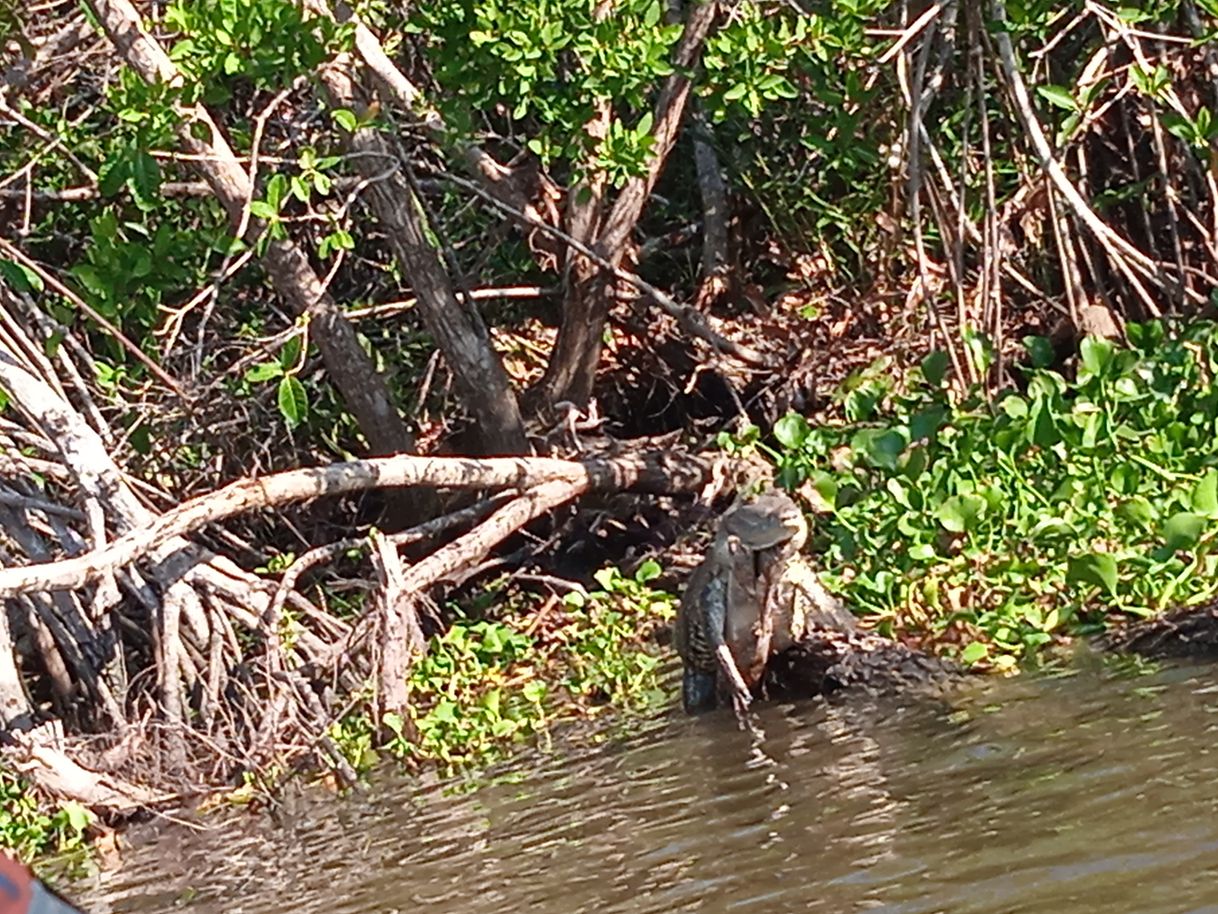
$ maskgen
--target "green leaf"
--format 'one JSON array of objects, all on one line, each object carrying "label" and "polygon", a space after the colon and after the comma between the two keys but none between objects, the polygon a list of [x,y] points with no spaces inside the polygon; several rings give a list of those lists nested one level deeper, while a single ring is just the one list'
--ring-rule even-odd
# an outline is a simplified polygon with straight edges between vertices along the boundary
[{"label": "green leaf", "polygon": [[535,679],[528,682],[523,686],[522,693],[526,700],[534,704],[539,704],[546,694],[547,690],[545,682]]},{"label": "green leaf", "polygon": [[126,182],[130,172],[127,149],[123,149],[120,153],[111,155],[100,167],[98,173],[98,188],[102,197],[110,198],[116,195]]},{"label": "green leaf", "polygon": [[987,506],[985,499],[977,495],[970,494],[949,497],[941,504],[936,512],[937,519],[949,532],[962,533],[973,529],[978,521],[984,516]]},{"label": "green leaf", "polygon": [[405,722],[401,715],[394,712],[387,712],[382,715],[382,722],[387,727],[399,738],[403,735],[405,728]]},{"label": "green leaf", "polygon": [[1199,482],[1193,492],[1191,500],[1192,508],[1198,513],[1212,519],[1218,517],[1218,470],[1211,468]]},{"label": "green leaf", "polygon": [[284,373],[282,364],[278,362],[258,363],[246,371],[243,379],[250,384],[259,384],[273,379],[282,377]]},{"label": "green leaf", "polygon": [[276,208],[266,201],[260,200],[256,200],[251,202],[249,207],[251,214],[257,218],[265,220],[274,220],[278,214]]},{"label": "green leaf", "polygon": [[883,430],[865,429],[856,434],[852,440],[852,445],[856,451],[863,453],[874,466],[889,470],[895,470],[907,444],[906,436],[894,429]]},{"label": "green leaf", "polygon": [[960,655],[961,662],[967,665],[972,665],[986,658],[989,653],[989,648],[987,644],[975,641],[966,646]]},{"label": "green leaf", "polygon": [[280,412],[291,427],[297,426],[307,417],[308,409],[308,403],[306,393],[300,381],[294,377],[285,377],[280,382],[278,388],[277,401]]},{"label": "green leaf", "polygon": [[1063,86],[1051,85],[1037,86],[1038,93],[1046,100],[1057,107],[1071,111],[1078,111],[1078,105],[1071,91]]},{"label": "green leaf", "polygon": [[279,362],[285,371],[291,369],[296,366],[300,358],[303,344],[303,338],[299,335],[291,337],[286,341],[279,354]]},{"label": "green leaf", "polygon": [[1156,515],[1155,511],[1149,500],[1139,495],[1134,495],[1116,507],[1116,515],[1134,524],[1144,528],[1149,527]]},{"label": "green leaf", "polygon": [[1056,357],[1052,344],[1048,338],[1041,336],[1027,336],[1022,340],[1028,353],[1033,368],[1041,369],[1052,365]]},{"label": "green leaf", "polygon": [[143,150],[138,150],[132,157],[129,164],[128,186],[137,205],[142,210],[147,211],[153,209],[157,203],[161,182],[161,173],[158,163],[150,154]]},{"label": "green leaf", "polygon": [[1050,406],[1042,400],[1036,402],[1033,412],[1032,421],[1028,428],[1028,437],[1030,442],[1042,448],[1050,448],[1061,440],[1061,436],[1056,419],[1051,410]]},{"label": "green leaf", "polygon": [[910,439],[914,441],[929,440],[934,438],[947,419],[947,409],[941,405],[935,405],[912,416],[909,422]]},{"label": "green leaf", "polygon": [[1206,518],[1199,514],[1188,512],[1179,512],[1170,517],[1164,525],[1162,533],[1166,548],[1171,551],[1184,550],[1190,549],[1197,545],[1207,525]]},{"label": "green leaf", "polygon": [[639,566],[635,573],[635,580],[642,585],[660,576],[662,572],[662,569],[658,562],[648,559]]},{"label": "green leaf", "polygon": [[358,129],[358,119],[354,113],[347,109],[338,109],[331,112],[332,119],[344,130],[348,132],[353,133]]},{"label": "green leaf", "polygon": [[950,362],[948,354],[941,350],[934,350],[921,361],[921,371],[925,379],[931,384],[935,386],[941,385],[946,375]]},{"label": "green leaf", "polygon": [[1109,553],[1091,553],[1087,555],[1069,558],[1067,573],[1067,580],[1071,582],[1091,584],[1101,587],[1112,597],[1117,597],[1118,577],[1118,570],[1115,558]]},{"label": "green leaf", "polygon": [[70,828],[77,833],[83,832],[94,820],[94,815],[88,808],[74,801],[66,801],[61,804],[60,809],[65,816]]},{"label": "green leaf", "polygon": [[1085,368],[1093,375],[1101,375],[1106,367],[1111,363],[1115,350],[1114,344],[1106,339],[1094,336],[1087,336],[1080,345],[1080,357]]},{"label": "green leaf", "polygon": [[29,268],[17,262],[0,258],[0,277],[19,292],[27,294],[44,291],[44,284],[40,275]]},{"label": "green leaf", "polygon": [[1028,405],[1026,400],[1017,394],[1010,394],[1003,399],[999,404],[1001,409],[1009,418],[1017,420],[1026,418],[1028,414]]},{"label": "green leaf", "polygon": [[782,446],[791,450],[799,449],[804,443],[811,431],[805,417],[795,413],[790,413],[777,421],[774,426],[774,436]]}]

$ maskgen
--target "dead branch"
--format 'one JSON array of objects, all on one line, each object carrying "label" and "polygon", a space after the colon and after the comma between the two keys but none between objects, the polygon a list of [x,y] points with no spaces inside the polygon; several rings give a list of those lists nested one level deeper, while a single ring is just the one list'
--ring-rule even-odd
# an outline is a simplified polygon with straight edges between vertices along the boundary
[{"label": "dead branch", "polygon": [[1160,310],[1142,282],[1142,278],[1150,279],[1162,288],[1167,285],[1158,264],[1105,223],[1092,209],[1057,160],[1032,106],[1025,83],[1020,73],[1009,34],[1001,26],[1007,19],[1003,0],[993,0],[994,20],[1001,25],[993,34],[999,53],[999,59],[1014,106],[1039,163],[1075,216],[1091,231],[1111,262],[1127,280],[1146,306],[1149,313],[1158,317]]},{"label": "dead branch", "polygon": [[340,463],[325,467],[289,471],[257,479],[241,479],[211,494],[196,497],[99,549],[58,562],[0,570],[0,597],[41,590],[62,590],[82,587],[99,576],[137,560],[158,546],[214,522],[244,513],[322,497],[380,488],[423,486],[442,488],[528,490],[550,483],[565,482],[585,490],[691,492],[703,484],[707,468],[693,456],[679,457],[666,452],[645,452],[631,456],[573,461],[545,458],[466,458],[401,455]]}]

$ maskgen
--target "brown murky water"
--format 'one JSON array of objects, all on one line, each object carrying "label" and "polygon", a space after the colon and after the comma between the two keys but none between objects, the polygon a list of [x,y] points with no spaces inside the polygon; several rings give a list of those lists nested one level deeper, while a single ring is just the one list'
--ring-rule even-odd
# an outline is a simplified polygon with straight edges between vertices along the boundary
[{"label": "brown murky water", "polygon": [[670,911],[797,912],[1218,912],[1218,667],[1179,667],[1132,679],[1096,669],[1059,677],[986,683],[947,704],[916,701],[881,706],[808,704],[768,706],[757,715],[765,739],[753,741],[724,715],[688,720],[673,712],[647,722],[629,736],[608,736],[600,746],[520,759],[511,768],[519,783],[494,784],[460,795],[383,778],[364,799],[295,801],[276,823],[264,818],[219,832],[193,833],[169,826],[147,836],[122,867],[76,890],[91,912],[298,912],[302,914],[666,912]]}]

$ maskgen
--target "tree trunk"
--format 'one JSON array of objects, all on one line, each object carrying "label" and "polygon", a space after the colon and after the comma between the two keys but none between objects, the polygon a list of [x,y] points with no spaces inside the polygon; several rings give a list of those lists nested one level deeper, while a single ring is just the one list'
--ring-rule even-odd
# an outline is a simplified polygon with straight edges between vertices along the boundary
[{"label": "tree trunk", "polygon": [[[357,169],[369,180],[368,194],[373,211],[386,230],[396,261],[412,284],[423,319],[454,374],[464,404],[475,419],[483,453],[520,454],[527,449],[519,407],[499,357],[491,346],[489,334],[472,300],[458,301],[449,275],[438,254],[426,238],[420,204],[411,187],[398,170],[386,176],[387,165],[398,164],[397,156],[376,129],[358,129],[348,140]],[[364,109],[348,70],[334,64],[322,70],[323,83],[338,107]]]},{"label": "tree trunk", "polygon": [[[308,315],[316,324],[311,337],[317,344],[328,372],[376,455],[413,451],[414,442],[392,402],[388,388],[333,298],[328,294],[302,250],[290,239],[270,242],[262,261],[273,287],[296,314]],[[246,220],[246,208],[256,192],[211,115],[201,104],[182,111],[183,123],[179,130],[180,141],[229,215],[235,229],[248,222],[247,240],[256,237],[261,228],[255,220]],[[183,77],[157,42],[142,30],[138,13],[128,0],[90,0],[106,33],[125,61],[146,81],[181,84]],[[198,139],[193,132],[200,126],[210,131],[210,140]]]},{"label": "tree trunk", "polygon": [[[675,56],[675,72],[667,78],[657,101],[654,116],[652,155],[646,173],[628,181],[619,193],[591,247],[614,267],[622,266],[628,242],[675,143],[692,84],[691,71],[697,65],[719,8],[716,0],[692,4]],[[548,405],[567,400],[580,408],[585,407],[592,393],[603,344],[603,336],[610,305],[608,286],[601,270],[588,265],[589,279],[582,270],[575,270],[569,280],[561,326],[552,356],[540,386],[542,403]]]}]

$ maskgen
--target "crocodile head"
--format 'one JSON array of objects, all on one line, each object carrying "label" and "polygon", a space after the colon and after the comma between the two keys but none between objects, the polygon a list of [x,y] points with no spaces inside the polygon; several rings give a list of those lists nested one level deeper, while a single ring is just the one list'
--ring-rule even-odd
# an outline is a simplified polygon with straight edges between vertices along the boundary
[{"label": "crocodile head", "polygon": [[[745,683],[751,688],[760,681],[771,652],[775,623],[765,591],[773,577],[775,562],[785,562],[804,545],[808,536],[807,524],[797,504],[785,494],[770,493],[735,507],[722,517],[713,551],[717,562],[727,575],[728,586],[724,638]],[[777,633],[781,641],[787,633]]]}]

